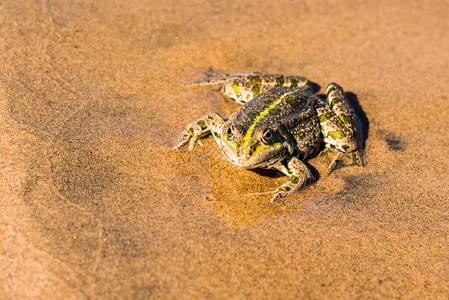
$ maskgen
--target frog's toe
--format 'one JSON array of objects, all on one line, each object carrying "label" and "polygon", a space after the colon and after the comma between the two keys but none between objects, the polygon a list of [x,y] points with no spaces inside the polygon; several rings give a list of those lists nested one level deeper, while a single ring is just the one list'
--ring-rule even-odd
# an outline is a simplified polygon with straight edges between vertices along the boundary
[{"label": "frog's toe", "polygon": [[272,194],[276,192],[274,191],[268,191],[264,192],[255,192],[249,194],[251,195],[261,195]]},{"label": "frog's toe", "polygon": [[195,145],[199,140],[199,138],[195,136],[192,136],[189,141],[188,151],[189,149],[189,151],[193,150],[193,149]]},{"label": "frog's toe", "polygon": [[275,191],[257,192],[250,193],[250,195],[262,195],[273,194],[273,195],[269,201],[268,204],[282,204],[280,203],[279,203],[279,199],[283,198],[289,195],[284,191],[273,190]]},{"label": "frog's toe", "polygon": [[268,204],[272,205],[277,204],[283,204],[281,203],[280,203],[280,199],[281,199],[289,195],[290,194],[284,191],[277,191],[273,196],[268,203]]},{"label": "frog's toe", "polygon": [[337,152],[328,166],[326,173],[326,176],[329,176],[331,173],[336,167],[338,162],[343,158],[344,154],[343,152]]},{"label": "frog's toe", "polygon": [[176,150],[181,147],[187,144],[190,138],[190,136],[188,135],[186,136],[182,135],[177,144],[171,149]]},{"label": "frog's toe", "polygon": [[357,150],[355,154],[355,160],[357,165],[361,167],[363,167],[364,166],[364,162],[362,152],[361,150]]},{"label": "frog's toe", "polygon": [[340,167],[350,166],[357,165],[361,167],[363,167],[363,157],[362,159],[361,151],[357,150],[357,151],[347,153],[341,152],[336,152],[334,156],[329,155],[328,158],[331,158],[331,161],[328,166],[325,176],[329,176],[331,172]]}]

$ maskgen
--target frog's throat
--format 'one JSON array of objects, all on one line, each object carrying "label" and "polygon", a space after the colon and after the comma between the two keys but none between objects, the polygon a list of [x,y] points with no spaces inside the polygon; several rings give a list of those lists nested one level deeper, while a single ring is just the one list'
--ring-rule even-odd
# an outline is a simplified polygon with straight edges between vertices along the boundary
[{"label": "frog's throat", "polygon": [[292,90],[294,91],[289,91],[281,95],[281,96],[277,101],[273,103],[264,110],[257,115],[252,124],[248,129],[246,134],[244,138],[244,142],[242,146],[244,150],[248,147],[251,140],[254,129],[262,118],[269,114],[269,112],[277,106],[286,97],[296,92],[296,90]]}]

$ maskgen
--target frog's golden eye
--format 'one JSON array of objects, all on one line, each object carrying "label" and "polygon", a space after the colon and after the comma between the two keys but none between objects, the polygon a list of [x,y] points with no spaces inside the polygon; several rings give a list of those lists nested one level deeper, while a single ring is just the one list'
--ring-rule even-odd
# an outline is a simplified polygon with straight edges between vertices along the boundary
[{"label": "frog's golden eye", "polygon": [[232,140],[235,136],[235,127],[234,125],[230,125],[232,126],[228,127],[227,134],[227,138],[228,140]]},{"label": "frog's golden eye", "polygon": [[273,140],[273,135],[270,129],[265,129],[262,134],[261,139],[262,142],[267,145],[271,144]]}]

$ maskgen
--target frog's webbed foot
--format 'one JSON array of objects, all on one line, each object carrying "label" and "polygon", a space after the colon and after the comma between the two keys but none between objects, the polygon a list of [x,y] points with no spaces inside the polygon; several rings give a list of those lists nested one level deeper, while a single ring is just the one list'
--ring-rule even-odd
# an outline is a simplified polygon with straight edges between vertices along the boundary
[{"label": "frog's webbed foot", "polygon": [[[329,176],[332,171],[336,169],[339,164],[345,160],[344,164],[342,165],[347,166],[354,165],[363,166],[363,163],[360,151],[347,152],[343,152],[337,151],[330,149],[327,149],[323,150],[322,155],[326,155],[330,162],[327,168],[325,176]],[[350,162],[346,162],[346,158],[351,158]]]},{"label": "frog's webbed foot", "polygon": [[342,152],[336,152],[336,154],[333,158],[329,165],[328,166],[326,173],[326,176],[329,176],[332,171],[336,168],[338,162],[344,157],[344,153]]},{"label": "frog's webbed foot", "polygon": [[311,184],[314,180],[314,176],[309,169],[301,160],[296,157],[293,157],[288,161],[286,165],[279,163],[278,169],[289,177],[289,179],[283,185],[273,192],[274,194],[269,203],[272,204],[278,201],[278,199],[288,196],[297,191]]},{"label": "frog's webbed foot", "polygon": [[177,143],[173,148],[174,150],[183,146],[189,143],[188,149],[192,150],[197,142],[201,147],[202,145],[200,138],[206,136],[212,132],[212,134],[216,140],[219,139],[219,131],[221,127],[225,121],[221,116],[213,112],[211,112],[201,117],[196,119],[187,125],[185,129],[182,132]]}]

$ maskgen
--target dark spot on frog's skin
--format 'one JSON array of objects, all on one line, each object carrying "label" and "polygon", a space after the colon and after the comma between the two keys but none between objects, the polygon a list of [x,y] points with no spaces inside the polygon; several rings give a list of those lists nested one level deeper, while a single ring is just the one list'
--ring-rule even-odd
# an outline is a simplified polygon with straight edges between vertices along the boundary
[{"label": "dark spot on frog's skin", "polygon": [[284,77],[282,76],[278,77],[276,79],[276,86],[283,86],[285,82]]},{"label": "dark spot on frog's skin", "polygon": [[319,117],[318,115],[318,118],[320,122],[324,122],[329,119],[335,116],[335,113],[331,112],[328,112],[330,113],[320,115]]},{"label": "dark spot on frog's skin", "polygon": [[331,103],[330,104],[331,109],[338,103],[342,102],[342,99],[335,97],[337,98],[332,99]]},{"label": "dark spot on frog's skin", "polygon": [[274,108],[269,111],[269,115],[275,116],[280,114],[280,110],[275,108]]},{"label": "dark spot on frog's skin", "polygon": [[286,102],[291,105],[296,104],[294,103],[299,102],[302,100],[300,98],[299,101],[298,100],[296,97],[290,96],[286,98]]},{"label": "dark spot on frog's skin", "polygon": [[188,130],[189,133],[193,134],[194,132],[194,130],[191,126]]},{"label": "dark spot on frog's skin", "polygon": [[207,127],[205,123],[205,121],[201,120],[196,123],[201,127],[202,130],[207,129]]},{"label": "dark spot on frog's skin", "polygon": [[293,184],[297,184],[299,181],[299,177],[298,177],[294,175],[292,175],[289,179],[289,181],[293,183]]},{"label": "dark spot on frog's skin", "polygon": [[261,85],[262,83],[262,81],[260,77],[256,75],[254,76],[248,76],[248,81],[251,83],[253,83],[257,85]]},{"label": "dark spot on frog's skin", "polygon": [[256,118],[259,114],[259,112],[251,111],[253,112],[250,112],[246,115],[251,118]]},{"label": "dark spot on frog's skin", "polygon": [[277,190],[280,191],[286,191],[287,192],[291,190],[291,188],[287,186],[286,187],[282,187]]},{"label": "dark spot on frog's skin", "polygon": [[254,85],[251,90],[253,94],[253,98],[254,97],[260,94],[260,86],[258,85]]},{"label": "dark spot on frog's skin", "polygon": [[350,115],[341,114],[337,117],[345,124],[350,124],[352,121],[352,119]]},{"label": "dark spot on frog's skin", "polygon": [[305,137],[305,132],[303,131],[299,131],[297,135],[297,137],[299,140],[303,140]]},{"label": "dark spot on frog's skin", "polygon": [[335,113],[334,112],[330,112],[325,115],[327,119],[329,119],[335,116]]},{"label": "dark spot on frog's skin", "polygon": [[291,85],[289,86],[293,87],[297,87],[298,85],[298,80],[296,79],[291,79]]},{"label": "dark spot on frog's skin", "polygon": [[346,134],[341,130],[340,130],[336,129],[338,130],[329,131],[327,135],[329,137],[333,139],[334,140],[342,139],[342,138],[346,137]]}]

